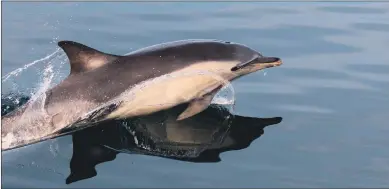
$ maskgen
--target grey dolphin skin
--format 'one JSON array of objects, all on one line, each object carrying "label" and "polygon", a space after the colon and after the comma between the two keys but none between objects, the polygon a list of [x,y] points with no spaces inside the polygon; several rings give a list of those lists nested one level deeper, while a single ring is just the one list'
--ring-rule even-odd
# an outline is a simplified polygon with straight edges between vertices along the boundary
[{"label": "grey dolphin skin", "polygon": [[2,151],[33,143],[57,136],[58,131],[70,126],[96,110],[114,105],[100,117],[99,121],[128,118],[136,116],[145,115],[170,108],[181,103],[189,103],[188,108],[178,115],[177,120],[182,120],[197,114],[206,109],[209,105],[213,97],[226,81],[231,81],[244,75],[263,69],[281,65],[281,59],[276,57],[265,57],[258,52],[244,45],[217,40],[184,40],[160,44],[137,50],[129,54],[122,56],[104,53],[79,43],[71,41],[61,41],[57,44],[62,48],[68,57],[70,64],[70,73],[67,78],[46,92],[43,102],[37,101],[30,101],[23,107],[2,117]]}]

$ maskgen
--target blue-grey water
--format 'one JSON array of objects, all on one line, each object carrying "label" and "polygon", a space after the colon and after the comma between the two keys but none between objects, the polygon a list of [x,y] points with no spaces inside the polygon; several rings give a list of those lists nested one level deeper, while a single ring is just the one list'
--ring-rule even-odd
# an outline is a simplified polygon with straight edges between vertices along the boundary
[{"label": "blue-grey water", "polygon": [[[332,3],[284,2],[271,3],[259,2],[234,3],[220,2],[143,3],[127,2],[84,2],[51,3],[45,2],[2,2],[2,75],[49,55],[57,49],[56,42],[60,40],[73,40],[103,51],[115,54],[124,54],[142,47],[175,40],[199,38],[219,39],[241,43],[260,51],[265,55],[281,57],[284,62],[282,66],[255,73],[233,82],[236,93],[235,113],[246,116],[259,117],[283,117],[282,123],[266,127],[264,135],[252,143],[248,148],[221,154],[222,161],[217,163],[192,163],[144,155],[118,154],[115,160],[98,164],[96,176],[66,185],[65,180],[69,173],[69,162],[72,155],[72,138],[67,136],[32,145],[2,154],[2,187],[76,187],[299,187],[389,187],[389,55],[389,3],[366,3],[340,2]],[[34,91],[43,81],[44,66],[38,65],[28,68],[2,85],[2,94],[14,91]],[[56,80],[64,79],[69,71],[69,66],[64,64]],[[54,66],[62,63],[53,61]]]}]

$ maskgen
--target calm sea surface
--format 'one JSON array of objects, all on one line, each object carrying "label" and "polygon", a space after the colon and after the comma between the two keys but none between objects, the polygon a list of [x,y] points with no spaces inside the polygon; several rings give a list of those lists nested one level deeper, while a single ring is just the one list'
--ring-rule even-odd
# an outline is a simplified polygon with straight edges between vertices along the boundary
[{"label": "calm sea surface", "polygon": [[[92,187],[309,187],[389,187],[389,7],[389,3],[252,3],[210,3],[150,3],[118,2],[114,3],[90,2],[46,3],[42,2],[24,3],[3,2],[2,45],[2,75],[54,53],[57,49],[56,42],[60,40],[74,40],[108,53],[125,54],[133,50],[158,43],[191,38],[219,39],[241,43],[260,51],[265,55],[281,57],[284,63],[281,67],[273,68],[249,75],[233,82],[237,97],[235,114],[254,117],[283,117],[282,123],[266,127],[264,135],[252,143],[248,148],[220,154],[222,161],[217,163],[192,163],[150,156],[119,153],[115,160],[100,164],[96,167],[97,176],[66,185],[65,180],[69,173],[69,161],[72,156],[72,138],[67,136],[7,152],[2,154],[2,183],[4,187]],[[2,83],[2,95],[14,91],[31,92],[43,85],[47,68],[37,63]],[[52,82],[58,82],[68,75],[69,69],[62,51],[52,63],[56,75]]]}]

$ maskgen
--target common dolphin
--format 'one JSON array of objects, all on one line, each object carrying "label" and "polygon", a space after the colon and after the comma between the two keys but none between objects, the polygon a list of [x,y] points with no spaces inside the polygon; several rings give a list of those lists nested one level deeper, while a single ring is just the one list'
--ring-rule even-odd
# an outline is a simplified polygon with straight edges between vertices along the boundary
[{"label": "common dolphin", "polygon": [[[263,69],[281,65],[281,59],[276,57],[265,57],[258,52],[246,46],[240,44],[218,40],[203,40],[197,39],[170,42],[152,46],[137,50],[124,56],[115,55],[102,52],[82,44],[72,41],[59,41],[57,45],[65,51],[70,63],[70,75],[57,85],[47,91],[42,101],[30,101],[23,107],[2,117],[2,150],[10,149],[58,136],[58,132],[84,119],[86,115],[94,116],[97,111],[99,118],[94,120],[102,121],[113,119],[120,119],[149,114],[170,108],[181,103],[189,103],[189,107],[178,116],[177,121],[193,116],[207,108],[213,97],[226,81],[231,81],[241,76]],[[103,113],[98,111],[104,109]]]}]

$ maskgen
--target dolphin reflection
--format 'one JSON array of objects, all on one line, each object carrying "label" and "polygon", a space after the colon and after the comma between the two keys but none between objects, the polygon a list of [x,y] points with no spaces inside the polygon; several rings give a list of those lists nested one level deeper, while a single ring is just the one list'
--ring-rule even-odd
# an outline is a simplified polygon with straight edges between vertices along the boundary
[{"label": "dolphin reflection", "polygon": [[282,117],[264,118],[246,117],[232,114],[224,107],[216,105],[211,105],[205,111],[185,120],[177,121],[176,118],[188,104],[182,104],[167,110],[158,112],[150,115],[117,121],[112,121],[79,131],[72,134],[73,146],[73,155],[70,164],[71,173],[66,180],[67,184],[96,176],[95,166],[101,163],[114,160],[118,153],[135,153],[156,156],[183,161],[198,163],[208,163],[221,161],[220,157],[220,153],[247,148],[252,142],[263,134],[266,126],[277,124],[282,121]]}]

